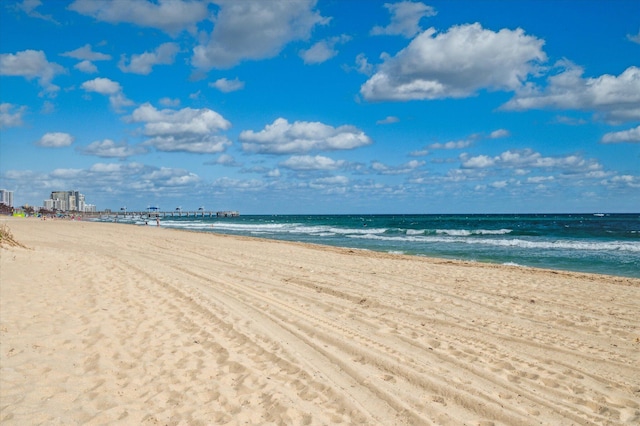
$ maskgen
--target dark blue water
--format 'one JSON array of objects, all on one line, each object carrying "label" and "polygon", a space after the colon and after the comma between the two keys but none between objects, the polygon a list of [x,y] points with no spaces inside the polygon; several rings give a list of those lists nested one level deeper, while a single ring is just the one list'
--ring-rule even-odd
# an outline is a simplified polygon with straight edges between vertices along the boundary
[{"label": "dark blue water", "polygon": [[[640,277],[640,214],[536,214],[532,215],[298,215],[244,216],[228,218],[165,217],[160,226],[207,232],[241,235],[415,255],[586,272],[635,277]],[[140,218],[126,218],[130,223],[145,224]]]}]

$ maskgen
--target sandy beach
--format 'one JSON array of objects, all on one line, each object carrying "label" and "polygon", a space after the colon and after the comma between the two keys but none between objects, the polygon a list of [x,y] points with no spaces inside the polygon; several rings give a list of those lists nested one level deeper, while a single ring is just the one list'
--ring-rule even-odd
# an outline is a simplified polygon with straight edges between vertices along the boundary
[{"label": "sandy beach", "polygon": [[0,270],[0,420],[3,425],[146,424],[172,425],[251,424],[260,425],[345,424],[388,425],[612,425],[640,423],[640,280],[636,279],[451,261],[167,229],[160,227],[74,221],[0,218],[24,247],[2,244]]}]

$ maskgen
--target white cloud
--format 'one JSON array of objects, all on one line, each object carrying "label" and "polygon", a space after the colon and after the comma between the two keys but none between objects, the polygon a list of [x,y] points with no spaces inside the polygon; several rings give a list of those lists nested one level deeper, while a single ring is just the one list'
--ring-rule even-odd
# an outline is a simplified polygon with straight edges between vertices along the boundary
[{"label": "white cloud", "polygon": [[583,78],[584,69],[567,61],[563,61],[555,65],[562,71],[548,78],[546,87],[542,88],[529,84],[517,91],[516,96],[500,108],[506,110],[553,109],[594,110],[606,120],[611,121],[624,121],[640,119],[640,68],[633,66],[629,67],[618,76],[606,74],[596,78]]},{"label": "white cloud", "polygon": [[123,159],[128,157],[147,152],[143,147],[132,147],[125,142],[117,143],[109,139],[105,139],[101,141],[95,141],[80,150],[83,154],[96,156],[106,158],[119,158]]},{"label": "white cloud", "polygon": [[339,175],[337,176],[333,176],[315,179],[312,181],[313,185],[322,187],[329,186],[346,186],[349,182],[349,178],[345,176]]},{"label": "white cloud", "polygon": [[426,163],[423,161],[416,160],[412,160],[408,162],[401,165],[395,166],[390,166],[382,163],[378,161],[373,161],[371,165],[371,169],[376,173],[386,175],[396,175],[409,173],[422,166]]},{"label": "white cloud", "polygon": [[90,0],[75,0],[68,9],[84,15],[90,16],[98,20],[115,24],[123,22],[129,23],[144,27],[157,28],[171,35],[176,35],[185,29],[193,33],[197,31],[196,24],[208,16],[207,2],[194,1],[170,0],[146,1],[148,0],[124,1]]},{"label": "white cloud", "polygon": [[367,57],[362,53],[358,54],[355,60],[356,64],[356,70],[360,73],[368,76],[372,74],[374,69],[373,65],[369,63]]},{"label": "white cloud", "polygon": [[606,133],[601,140],[602,143],[610,143],[629,142],[633,142],[637,143],[640,142],[640,126],[634,128],[622,131]]},{"label": "white cloud", "polygon": [[89,92],[95,92],[100,94],[109,96],[118,94],[122,92],[122,88],[119,83],[111,80],[107,78],[96,78],[96,79],[84,82],[81,86],[83,89]]},{"label": "white cloud", "polygon": [[460,158],[463,160],[462,165],[463,168],[486,168],[494,166],[496,161],[495,159],[485,155],[480,155],[473,157],[469,158],[463,154]]},{"label": "white cloud", "polygon": [[285,154],[302,153],[311,151],[336,150],[348,150],[371,144],[372,140],[362,131],[354,126],[346,125],[335,128],[319,122],[307,122],[297,121],[292,124],[283,118],[279,118],[259,132],[247,130],[241,132],[239,137],[244,151],[271,154]]},{"label": "white cloud", "polygon": [[371,35],[402,35],[408,38],[412,37],[422,30],[419,24],[421,18],[435,16],[437,13],[434,8],[419,2],[402,1],[394,4],[387,3],[383,6],[388,9],[391,15],[391,21],[389,25],[385,27],[376,26],[371,31]]},{"label": "white cloud", "polygon": [[300,56],[303,60],[305,64],[317,64],[325,62],[338,54],[337,50],[335,48],[336,43],[344,43],[352,38],[346,35],[341,35],[341,36],[319,41],[310,48],[309,49],[300,51]]},{"label": "white cloud", "polygon": [[[614,176],[610,179],[606,179],[600,182],[605,186],[618,189],[623,188],[640,188],[640,176],[626,175],[617,175],[619,176]],[[634,195],[638,193],[635,191]]]},{"label": "white cloud", "polygon": [[228,130],[232,124],[216,112],[207,108],[199,109],[186,108],[179,110],[164,109],[158,110],[150,104],[146,103],[134,110],[130,118],[132,122],[145,122],[143,133],[151,138],[144,143],[153,146],[159,151],[178,151],[196,153],[216,153],[224,151],[231,143],[225,136],[217,135],[219,131]]},{"label": "white cloud", "polygon": [[65,73],[65,69],[56,63],[48,62],[44,51],[26,50],[13,54],[0,54],[0,75],[7,76],[22,76],[29,80],[37,78],[40,86],[47,92],[54,92],[59,90],[59,87],[51,83],[53,79],[57,74]]},{"label": "white cloud", "polygon": [[327,157],[321,156],[311,156],[305,155],[303,156],[293,156],[285,161],[280,163],[279,166],[297,171],[301,171],[324,170],[322,171],[335,170],[344,167],[346,163],[343,159],[337,161]]},{"label": "white cloud", "polygon": [[376,124],[391,124],[396,123],[400,121],[398,117],[392,116],[388,116],[384,119],[376,121]]},{"label": "white cloud", "polygon": [[106,78],[97,78],[84,82],[81,86],[81,88],[88,92],[95,92],[109,97],[110,103],[114,110],[118,111],[123,107],[133,105],[133,102],[126,98],[123,93],[122,88],[119,83]]},{"label": "white cloud", "polygon": [[43,135],[36,143],[38,146],[54,148],[57,148],[69,146],[73,143],[74,137],[68,133],[58,132],[51,132]]},{"label": "white cloud", "polygon": [[508,186],[508,182],[504,180],[502,181],[496,181],[491,183],[490,186],[497,189],[502,189]]},{"label": "white cloud", "polygon": [[551,169],[558,170],[568,174],[597,172],[601,170],[602,166],[596,160],[590,159],[585,159],[578,155],[570,155],[562,157],[543,157],[541,154],[530,149],[512,150],[506,151],[497,156],[493,157],[481,155],[470,157],[467,153],[460,155],[460,159],[462,163],[462,168],[467,169],[510,168],[520,169],[531,168]]},{"label": "white cloud", "polygon": [[640,44],[640,31],[639,29],[638,34],[634,35],[630,34],[627,35],[627,39],[635,43]]},{"label": "white cloud", "polygon": [[273,178],[279,178],[281,175],[281,173],[279,169],[277,168],[274,169],[267,172],[266,177]]},{"label": "white cloud", "polygon": [[35,9],[42,5],[42,0],[23,0],[22,3],[18,3],[16,6],[17,9],[21,10],[29,16],[33,18],[41,19],[47,21],[57,24],[60,24],[50,15],[46,15],[42,14]]},{"label": "white cloud", "polygon": [[168,97],[164,97],[160,99],[159,98],[159,103],[164,106],[169,107],[176,107],[180,105],[180,100],[176,98],[173,99]]},{"label": "white cloud", "polygon": [[222,154],[212,163],[214,164],[218,164],[222,165],[227,166],[237,167],[241,165],[234,158],[234,157],[228,154]]},{"label": "white cloud", "polygon": [[447,150],[456,149],[462,149],[468,147],[473,144],[473,140],[461,140],[459,141],[449,141],[445,143],[433,143],[428,146],[429,149],[443,149]]},{"label": "white cloud", "polygon": [[533,176],[535,177],[531,177],[527,178],[526,182],[528,183],[539,184],[545,182],[550,182],[555,180],[555,176]]},{"label": "white cloud", "polygon": [[536,37],[526,35],[522,29],[511,30],[505,29],[496,32],[482,28],[479,23],[451,27],[446,33],[437,34],[435,29],[431,28],[416,36],[405,49],[401,50],[395,57],[384,57],[384,61],[370,79],[362,85],[360,92],[366,100],[377,101],[389,100],[399,101],[470,97],[480,89],[501,90],[515,90],[521,87],[528,76],[537,72],[538,63],[546,60],[546,56],[542,49],[544,42]]},{"label": "white cloud", "polygon": [[560,115],[555,118],[555,122],[557,123],[569,125],[573,126],[577,126],[587,124],[587,121],[583,119],[579,118],[564,116]]},{"label": "white cloud", "polygon": [[240,1],[228,0],[217,0],[216,2],[220,7],[213,30],[208,41],[194,48],[192,64],[198,68],[207,70],[213,68],[222,69],[231,67],[244,60],[255,60],[269,58],[275,56],[291,41],[307,39],[316,25],[326,24],[328,20],[313,10],[316,0],[290,0],[285,2],[277,1],[249,0]]},{"label": "white cloud", "polygon": [[87,60],[84,60],[75,65],[74,68],[77,69],[82,72],[89,74],[93,74],[98,72],[96,65],[91,62]]},{"label": "white cloud", "polygon": [[227,93],[243,89],[245,85],[245,83],[237,78],[233,80],[229,80],[225,78],[221,78],[212,83],[209,83],[209,87],[216,88],[222,92]]},{"label": "white cloud", "polygon": [[153,66],[158,65],[168,65],[173,64],[175,57],[179,50],[179,46],[175,43],[168,42],[160,45],[152,52],[145,52],[141,54],[136,54],[132,55],[128,65],[126,65],[127,60],[125,55],[122,55],[118,65],[119,69],[124,72],[145,75],[147,75],[151,73]]},{"label": "white cloud", "polygon": [[94,61],[100,61],[111,60],[112,58],[110,55],[98,52],[93,52],[90,44],[86,44],[81,47],[74,50],[63,53],[60,55],[62,56],[74,58],[79,60]]},{"label": "white cloud", "polygon": [[8,103],[0,103],[0,128],[15,127],[21,126],[23,123],[22,118],[27,108],[26,106],[18,106]]},{"label": "white cloud", "polygon": [[84,173],[83,169],[60,168],[53,170],[50,174],[51,178],[66,179],[79,179]]},{"label": "white cloud", "polygon": [[508,130],[504,129],[498,129],[490,133],[489,138],[492,139],[496,139],[510,136],[510,132]]}]

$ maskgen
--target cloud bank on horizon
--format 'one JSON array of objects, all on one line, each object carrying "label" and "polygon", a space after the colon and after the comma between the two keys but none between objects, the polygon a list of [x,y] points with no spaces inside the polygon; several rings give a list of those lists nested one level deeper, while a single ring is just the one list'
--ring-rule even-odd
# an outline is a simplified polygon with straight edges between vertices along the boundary
[{"label": "cloud bank on horizon", "polygon": [[160,205],[171,211],[175,205],[240,210],[244,213],[376,213],[640,211],[640,3],[632,0],[581,3],[579,17],[572,2],[431,1],[362,2],[227,0],[75,0],[51,2],[27,0],[2,2],[0,14],[0,188],[15,191],[16,204],[40,204],[54,190],[80,190],[98,209]]}]

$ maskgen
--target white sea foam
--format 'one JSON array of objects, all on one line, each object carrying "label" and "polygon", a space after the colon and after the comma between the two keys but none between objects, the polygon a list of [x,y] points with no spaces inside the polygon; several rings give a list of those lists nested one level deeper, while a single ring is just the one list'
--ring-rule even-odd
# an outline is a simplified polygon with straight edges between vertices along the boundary
[{"label": "white sea foam", "polygon": [[612,241],[590,242],[574,240],[534,241],[518,239],[461,238],[461,236],[429,236],[415,235],[411,236],[367,235],[354,235],[350,238],[365,238],[381,240],[401,242],[401,241],[423,243],[447,243],[470,244],[533,249],[553,249],[576,250],[607,251],[617,251],[640,252],[640,243],[619,241]]},{"label": "white sea foam", "polygon": [[437,235],[438,234],[457,236],[484,235],[502,235],[511,233],[513,231],[510,229],[488,230],[484,229],[466,230],[464,229],[440,229],[436,230]]}]

